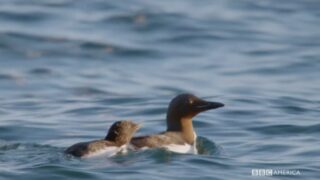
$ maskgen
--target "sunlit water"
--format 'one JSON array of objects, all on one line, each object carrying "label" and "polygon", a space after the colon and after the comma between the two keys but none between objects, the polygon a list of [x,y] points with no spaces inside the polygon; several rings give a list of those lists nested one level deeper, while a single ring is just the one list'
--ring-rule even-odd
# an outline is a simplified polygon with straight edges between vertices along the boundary
[{"label": "sunlit water", "polygon": [[[1,0],[0,6],[0,178],[5,179],[230,179],[257,179],[251,173],[252,169],[283,169],[300,170],[301,176],[279,176],[273,178],[290,179],[320,179],[320,173],[320,92],[320,2],[316,0],[288,0],[252,1],[248,0],[186,1],[159,1],[135,0],[125,1],[19,0]],[[207,99],[226,103],[225,107],[198,115],[193,122],[198,135],[199,155],[177,154],[161,150],[150,150],[109,158],[78,159],[65,156],[62,151],[72,143],[102,138],[111,124],[116,120],[131,119],[144,125],[139,135],[165,131],[165,115],[167,106],[172,97],[182,92],[190,92]]]}]

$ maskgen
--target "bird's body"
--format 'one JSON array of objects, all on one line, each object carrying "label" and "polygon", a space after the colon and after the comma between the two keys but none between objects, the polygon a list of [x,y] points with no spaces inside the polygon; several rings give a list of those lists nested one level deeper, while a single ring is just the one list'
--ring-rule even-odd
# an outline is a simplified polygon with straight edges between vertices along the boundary
[{"label": "bird's body", "polygon": [[163,133],[146,136],[137,137],[132,139],[130,143],[134,148],[135,149],[140,149],[159,148],[163,148],[167,150],[179,153],[191,153],[195,154],[197,153],[196,144],[196,134],[194,134],[194,138],[193,143],[187,143],[183,137],[182,133],[180,132],[163,132]]},{"label": "bird's body", "polygon": [[103,154],[109,157],[115,155],[119,153],[123,153],[127,151],[127,146],[133,135],[139,128],[139,125],[136,124],[130,121],[118,121],[113,124],[109,130],[109,131],[105,139],[77,143],[71,146],[65,150],[65,154],[70,154],[77,157],[88,157],[95,156]]},{"label": "bird's body", "polygon": [[108,156],[106,157],[110,157],[115,155],[119,153],[126,152],[126,145],[118,146],[112,142],[102,139],[101,140],[97,140],[86,142],[82,142],[75,144],[67,149],[66,152],[66,153],[71,154],[77,157],[88,157],[100,155],[102,154]]},{"label": "bird's body", "polygon": [[130,146],[134,149],[159,148],[164,148],[170,151],[181,153],[197,153],[196,144],[196,134],[193,128],[192,119],[196,115],[201,112],[217,108],[224,106],[222,103],[205,101],[191,94],[181,94],[177,96],[170,102],[167,113],[167,130],[161,133],[137,137],[133,137],[130,142]]}]

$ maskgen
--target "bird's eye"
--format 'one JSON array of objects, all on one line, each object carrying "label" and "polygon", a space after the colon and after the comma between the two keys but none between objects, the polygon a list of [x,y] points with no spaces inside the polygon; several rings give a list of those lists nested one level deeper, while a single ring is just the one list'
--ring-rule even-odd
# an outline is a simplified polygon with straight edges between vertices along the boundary
[{"label": "bird's eye", "polygon": [[191,99],[189,99],[189,104],[193,105],[192,104],[195,102]]}]

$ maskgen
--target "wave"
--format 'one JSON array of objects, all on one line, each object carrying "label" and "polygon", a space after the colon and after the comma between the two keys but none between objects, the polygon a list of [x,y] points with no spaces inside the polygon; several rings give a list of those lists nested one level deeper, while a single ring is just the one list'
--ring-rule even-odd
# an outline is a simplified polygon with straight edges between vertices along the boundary
[{"label": "wave", "polygon": [[247,128],[247,130],[256,132],[257,133],[271,135],[278,135],[301,134],[315,134],[320,133],[320,124],[309,125],[307,126],[299,125],[284,124],[280,125],[259,126]]}]

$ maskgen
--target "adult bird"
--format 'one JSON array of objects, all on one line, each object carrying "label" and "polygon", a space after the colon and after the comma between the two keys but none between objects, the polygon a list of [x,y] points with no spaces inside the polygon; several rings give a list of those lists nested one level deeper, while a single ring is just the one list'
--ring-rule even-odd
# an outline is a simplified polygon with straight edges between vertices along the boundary
[{"label": "adult bird", "polygon": [[224,106],[224,104],[217,102],[212,102],[201,99],[192,94],[181,94],[173,98],[168,107],[166,120],[167,124],[167,130],[161,133],[137,137],[133,137],[130,142],[130,147],[136,150],[151,148],[164,148],[170,151],[181,153],[197,153],[196,144],[196,134],[193,127],[192,118],[201,112],[207,111],[207,110],[219,108]]}]

